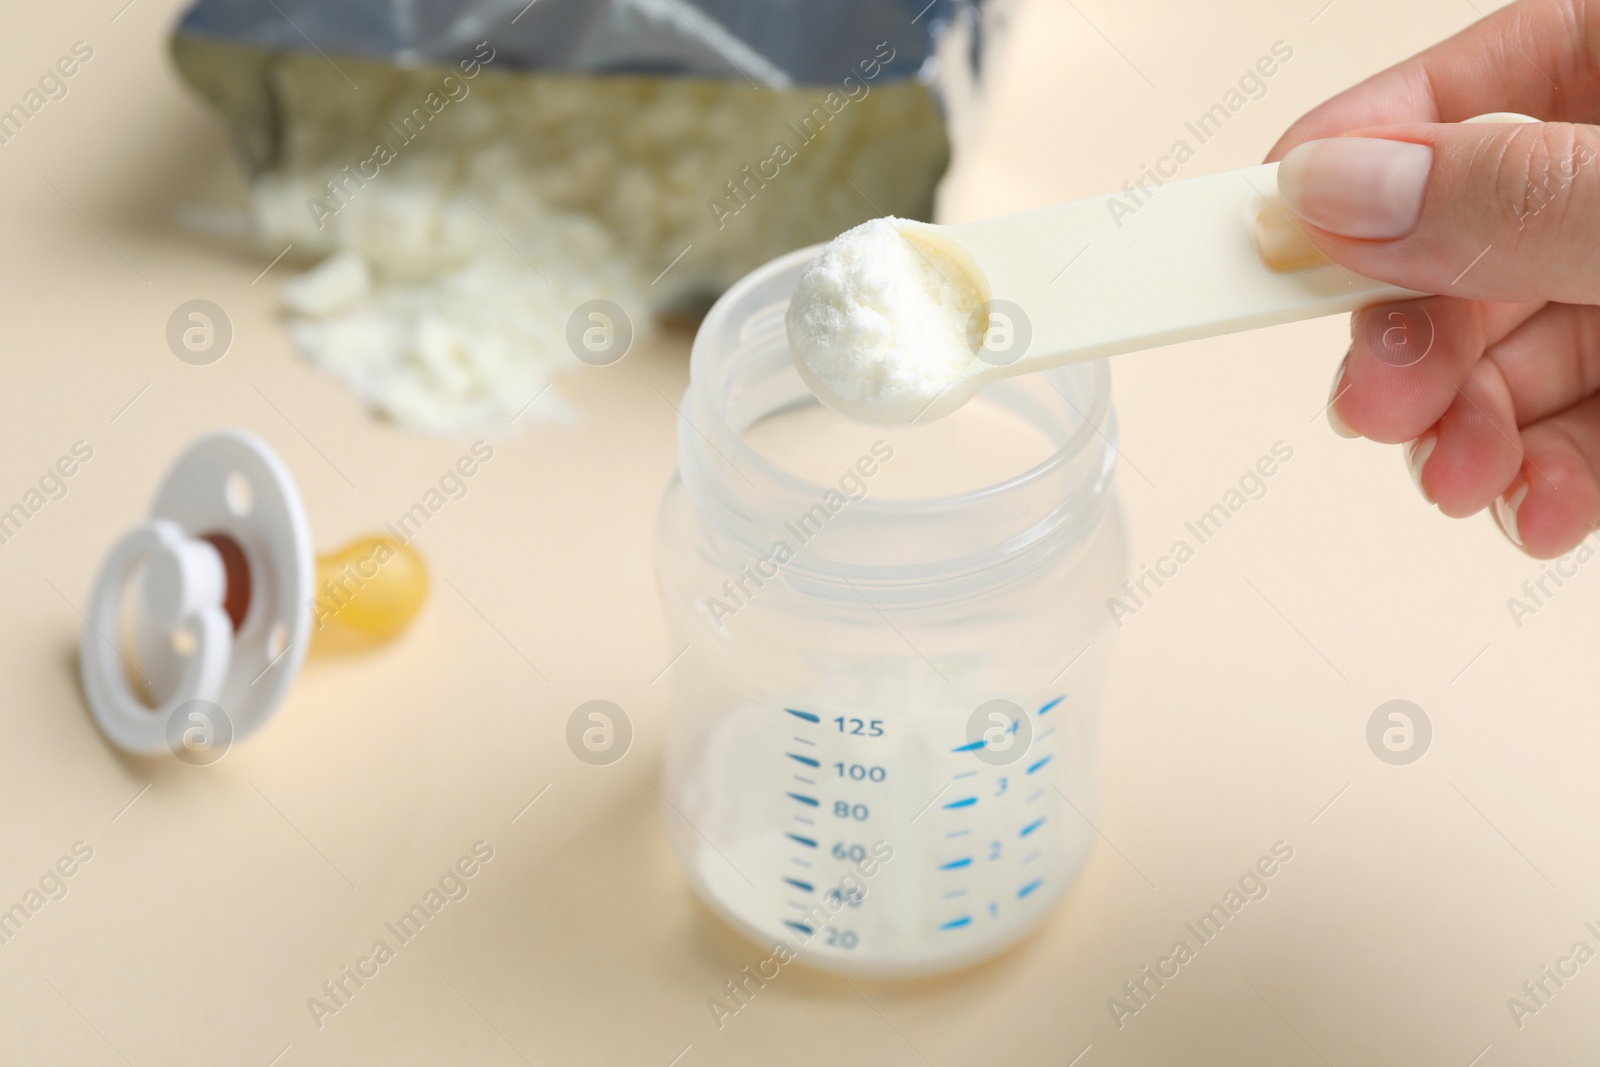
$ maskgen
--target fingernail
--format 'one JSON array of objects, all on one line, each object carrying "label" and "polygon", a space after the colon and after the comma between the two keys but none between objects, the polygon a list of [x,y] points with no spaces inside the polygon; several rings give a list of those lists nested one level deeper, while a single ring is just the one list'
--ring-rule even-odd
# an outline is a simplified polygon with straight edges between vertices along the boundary
[{"label": "fingernail", "polygon": [[1349,238],[1390,239],[1408,234],[1418,223],[1433,156],[1432,148],[1407,142],[1374,138],[1340,137],[1307,142],[1290,151],[1281,162],[1277,176],[1281,195],[1294,212],[1319,227]]},{"label": "fingernail", "polygon": [[1405,445],[1404,455],[1411,478],[1421,495],[1431,504],[1435,503],[1422,484],[1422,471],[1438,442],[1438,434],[1431,430]]},{"label": "fingernail", "polygon": [[1523,476],[1519,475],[1509,488],[1494,502],[1493,513],[1503,532],[1517,547],[1522,547],[1523,543],[1518,526],[1518,512],[1529,491],[1529,484]]},{"label": "fingernail", "polygon": [[1335,402],[1341,391],[1349,352],[1339,364],[1331,385],[1326,409],[1329,425],[1336,434],[1347,439],[1357,438],[1361,435],[1349,427],[1337,412]]}]

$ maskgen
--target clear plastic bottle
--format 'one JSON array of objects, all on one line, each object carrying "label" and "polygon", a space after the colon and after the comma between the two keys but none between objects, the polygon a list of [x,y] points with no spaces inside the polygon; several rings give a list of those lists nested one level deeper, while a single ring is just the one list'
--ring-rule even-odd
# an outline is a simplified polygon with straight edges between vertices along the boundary
[{"label": "clear plastic bottle", "polygon": [[[672,844],[696,892],[733,926],[766,947],[782,941],[807,965],[859,976],[919,975],[964,966],[1014,944],[1044,920],[1080,871],[1094,833],[1096,733],[1104,672],[1114,630],[1106,604],[1127,574],[1126,541],[1112,486],[1115,435],[1106,365],[1094,363],[998,382],[973,402],[1039,441],[1041,461],[1011,477],[972,486],[972,458],[992,457],[999,447],[984,429],[942,438],[945,453],[933,457],[924,431],[826,422],[799,378],[788,354],[783,314],[811,248],[777,260],[740,281],[710,311],[696,338],[679,427],[680,468],[662,503],[656,534],[657,572],[680,659],[673,664],[664,814]],[[784,465],[756,446],[770,422],[796,419],[806,437]],[[834,462],[793,463],[810,452],[834,455]]]}]

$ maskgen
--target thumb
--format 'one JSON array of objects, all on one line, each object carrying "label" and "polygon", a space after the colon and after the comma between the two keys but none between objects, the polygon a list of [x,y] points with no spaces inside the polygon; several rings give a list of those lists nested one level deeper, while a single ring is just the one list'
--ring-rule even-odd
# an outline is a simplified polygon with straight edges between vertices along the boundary
[{"label": "thumb", "polygon": [[1395,125],[1304,143],[1284,156],[1277,176],[1283,200],[1307,223],[1305,233],[1327,257],[1366,276],[1423,292],[1495,301],[1549,300],[1600,305],[1600,127],[1560,123]]}]

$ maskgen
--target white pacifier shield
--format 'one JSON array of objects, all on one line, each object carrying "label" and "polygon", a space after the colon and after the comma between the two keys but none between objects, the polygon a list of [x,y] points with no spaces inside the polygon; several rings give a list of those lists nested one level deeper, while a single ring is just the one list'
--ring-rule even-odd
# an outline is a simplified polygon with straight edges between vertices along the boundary
[{"label": "white pacifier shield", "polygon": [[[313,564],[309,528],[299,494],[286,467],[261,440],[243,431],[225,430],[201,438],[177,460],[157,493],[150,520],[126,534],[110,552],[96,579],[80,645],[80,665],[85,692],[97,722],[114,743],[128,751],[151,755],[168,749],[168,719],[183,705],[198,699],[216,704],[228,718],[234,740],[247,735],[264,723],[293,684],[309,643]],[[249,570],[249,602],[236,632],[224,606],[228,583],[222,555],[206,536],[227,536],[242,550]],[[123,648],[124,593],[141,566],[142,594],[134,606],[133,649]],[[125,671],[136,660],[157,704],[152,708],[134,693]]]}]

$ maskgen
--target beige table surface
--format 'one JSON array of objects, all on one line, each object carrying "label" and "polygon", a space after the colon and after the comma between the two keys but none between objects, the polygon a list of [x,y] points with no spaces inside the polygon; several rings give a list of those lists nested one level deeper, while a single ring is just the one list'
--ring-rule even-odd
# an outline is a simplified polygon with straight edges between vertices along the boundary
[{"label": "beige table surface", "polygon": [[[1277,440],[1293,446],[1294,460],[1121,631],[1104,717],[1102,836],[1075,891],[1038,937],[991,963],[938,981],[851,984],[791,967],[719,1031],[705,1005],[741,967],[764,956],[694,903],[667,847],[655,794],[667,714],[659,675],[670,658],[651,575],[650,522],[673,464],[674,396],[687,377],[682,337],[562,380],[582,425],[534,427],[511,442],[418,540],[440,579],[425,613],[399,644],[370,657],[312,661],[272,725],[211,768],[119,757],[93,727],[76,685],[76,643],[91,576],[111,541],[144,513],[161,472],[192,436],[221,423],[249,427],[279,450],[298,476],[320,545],[331,546],[404,511],[465,448],[373,422],[344,389],[297,358],[276,313],[282,266],[253,282],[270,257],[226,252],[173,226],[226,151],[219,123],[177,82],[164,56],[176,0],[101,3],[11,4],[0,39],[0,103],[8,104],[80,38],[95,57],[0,155],[5,244],[0,259],[0,504],[9,505],[79,439],[94,457],[0,554],[0,907],[17,902],[78,841],[94,855],[0,952],[0,1064],[818,1064],[1580,1064],[1600,1053],[1600,962],[1588,963],[1519,1028],[1506,1001],[1600,926],[1600,720],[1589,695],[1600,571],[1583,570],[1518,628],[1506,604],[1542,568],[1509,549],[1486,517],[1451,523],[1418,498],[1394,448],[1336,439],[1318,413],[1346,334],[1340,317],[1118,359],[1114,372],[1126,460],[1119,475],[1137,561],[1151,562]],[[946,216],[969,217],[1115,189],[1152,161],[1279,39],[1294,56],[1185,170],[1192,175],[1254,163],[1289,120],[1332,92],[1473,20],[1461,0],[1234,0],[1200,4],[1035,0],[1020,10],[986,119],[945,187]],[[1107,1002],[1279,839],[1295,849],[1264,900],[1250,905],[1138,1014],[1115,1026]],[[305,1003],[478,840],[494,850],[470,887],[319,1029]],[[620,703],[636,725],[633,751],[610,768],[582,765],[562,743],[568,712],[596,696]],[[162,340],[171,309],[197,296],[222,304],[237,330],[231,353],[210,368],[180,364]],[[1368,750],[1364,727],[1377,705],[1399,697],[1427,710],[1435,738],[1421,762],[1391,767]]]}]

